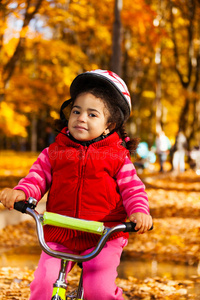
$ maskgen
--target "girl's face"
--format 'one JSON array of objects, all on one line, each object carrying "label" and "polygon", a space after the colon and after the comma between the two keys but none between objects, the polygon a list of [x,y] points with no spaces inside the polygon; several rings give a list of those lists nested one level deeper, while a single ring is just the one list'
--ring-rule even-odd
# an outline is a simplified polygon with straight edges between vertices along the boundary
[{"label": "girl's face", "polygon": [[87,92],[81,94],[76,98],[74,103],[69,117],[68,126],[69,131],[74,138],[80,141],[88,141],[98,137],[103,133],[107,134],[111,131],[108,128],[108,122],[109,112],[104,103],[101,99],[96,97],[92,94]]}]

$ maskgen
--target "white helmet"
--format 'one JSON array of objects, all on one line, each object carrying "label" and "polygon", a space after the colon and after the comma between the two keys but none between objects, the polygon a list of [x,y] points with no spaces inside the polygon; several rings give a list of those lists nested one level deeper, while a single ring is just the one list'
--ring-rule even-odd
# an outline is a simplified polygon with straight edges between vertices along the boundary
[{"label": "white helmet", "polygon": [[[98,69],[79,74],[72,82],[70,88],[70,94],[72,99],[76,98],[78,94],[80,94],[83,89],[83,92],[86,86],[93,87],[100,86],[108,88],[111,92],[115,100],[117,105],[122,112],[124,118],[123,122],[127,120],[130,115],[131,109],[131,99],[130,94],[127,87],[125,83],[118,75],[113,72],[106,70],[102,70]],[[64,102],[61,108],[61,120],[63,117],[63,112],[64,108],[68,105],[71,99]]]}]

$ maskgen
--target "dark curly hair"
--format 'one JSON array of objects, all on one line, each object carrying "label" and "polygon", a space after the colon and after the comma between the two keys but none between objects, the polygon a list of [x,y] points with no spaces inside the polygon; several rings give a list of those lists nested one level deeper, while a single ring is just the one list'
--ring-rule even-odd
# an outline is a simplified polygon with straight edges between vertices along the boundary
[{"label": "dark curly hair", "polygon": [[[112,96],[112,94],[108,88],[107,90],[104,86],[99,86],[95,87],[85,86],[86,87],[80,91],[79,95],[83,93],[89,93],[102,100],[106,108],[108,109],[109,113],[108,123],[111,123],[110,128],[113,128],[113,125],[115,125],[114,129],[111,129],[111,131],[116,131],[119,135],[121,138],[123,142],[123,146],[129,150],[130,154],[136,151],[137,147],[139,143],[139,139],[138,138],[134,138],[127,141],[125,140],[128,136],[126,131],[125,128],[124,122],[124,118],[123,114],[121,110],[116,104],[115,100]],[[66,127],[68,122],[67,119],[63,122],[63,121],[59,119],[60,120],[55,120],[55,125],[57,130],[61,130],[65,127]],[[69,108],[71,112],[71,109],[75,100],[73,98],[68,107]]]}]

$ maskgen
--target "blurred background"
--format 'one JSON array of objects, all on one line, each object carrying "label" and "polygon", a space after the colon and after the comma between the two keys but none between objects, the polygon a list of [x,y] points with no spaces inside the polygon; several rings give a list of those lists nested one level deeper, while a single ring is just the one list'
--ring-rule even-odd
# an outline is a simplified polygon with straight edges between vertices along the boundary
[{"label": "blurred background", "polygon": [[[145,269],[145,276],[165,276],[164,287],[155,288],[151,283],[151,291],[147,290],[146,281],[142,289],[152,295],[153,299],[160,289],[161,299],[199,299],[200,291],[200,217],[200,189],[199,185],[200,167],[200,0],[22,0],[0,0],[0,188],[15,186],[21,177],[25,176],[41,150],[53,142],[56,135],[54,128],[54,119],[58,118],[61,104],[70,97],[69,88],[72,81],[79,73],[99,68],[112,70],[122,77],[127,84],[132,97],[132,112],[127,125],[127,130],[130,137],[139,137],[141,141],[136,154],[133,158],[138,173],[144,181],[150,201],[151,214],[154,218],[154,230],[147,235],[132,235],[123,260],[126,266],[121,269],[121,277],[134,276],[142,276]],[[25,292],[23,288],[24,283],[28,296],[29,290],[27,283],[31,281],[30,274],[22,273],[23,281],[16,281],[16,273],[20,276],[19,269],[12,269],[14,289],[10,282],[11,269],[4,267],[18,266],[22,255],[23,266],[28,266],[28,261],[37,265],[40,250],[34,232],[34,226],[30,222],[17,225],[22,220],[16,216],[11,216],[0,204],[0,285],[0,299],[21,299]],[[161,131],[167,135],[167,149],[165,149],[164,174],[156,173],[159,169],[159,154],[156,139]],[[184,135],[183,169],[179,168],[177,173],[172,172],[177,157],[178,131]],[[130,258],[131,254],[135,264],[136,259],[147,258],[146,265],[142,259],[141,269],[130,264]],[[172,279],[190,278],[183,285],[166,281],[166,277]],[[132,295],[138,291],[134,288],[129,294],[129,299],[136,299]],[[127,271],[126,256],[132,271]],[[158,286],[163,281],[154,279]],[[162,266],[160,271],[160,261],[166,263]],[[38,256],[33,260],[34,253]],[[135,269],[137,274],[131,274]],[[16,292],[16,282],[19,286]]]},{"label": "blurred background", "polygon": [[52,121],[59,116],[59,110],[63,101],[69,98],[69,86],[75,76],[82,72],[98,68],[112,70],[122,77],[127,84],[131,93],[133,107],[131,116],[127,125],[127,130],[132,137],[139,137],[149,145],[150,149],[154,145],[156,134],[163,129],[173,145],[178,131],[182,130],[186,137],[189,151],[199,149],[200,141],[200,0],[123,0],[105,0],[101,1],[89,0],[2,0],[0,6],[0,150],[10,149],[20,151],[40,151],[54,140],[55,134]]}]

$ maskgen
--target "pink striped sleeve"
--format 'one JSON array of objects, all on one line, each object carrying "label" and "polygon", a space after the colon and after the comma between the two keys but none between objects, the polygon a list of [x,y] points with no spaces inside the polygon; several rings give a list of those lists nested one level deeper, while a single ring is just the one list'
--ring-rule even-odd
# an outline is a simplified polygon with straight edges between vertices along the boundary
[{"label": "pink striped sleeve", "polygon": [[45,148],[40,154],[37,159],[32,166],[30,170],[28,175],[24,178],[20,180],[18,184],[14,189],[19,189],[25,192],[27,198],[31,196],[32,197],[33,197],[39,201],[48,190],[49,189],[52,177],[51,172],[51,166],[49,158],[48,151],[49,148]]},{"label": "pink striped sleeve", "polygon": [[119,187],[119,190],[123,200],[123,204],[128,215],[129,216],[134,213],[139,212],[146,213],[144,214],[149,214],[149,207],[147,194],[146,194],[144,185],[137,175],[136,171],[134,166],[128,157],[126,157],[124,165],[121,168],[118,172],[116,177],[117,183]]}]

